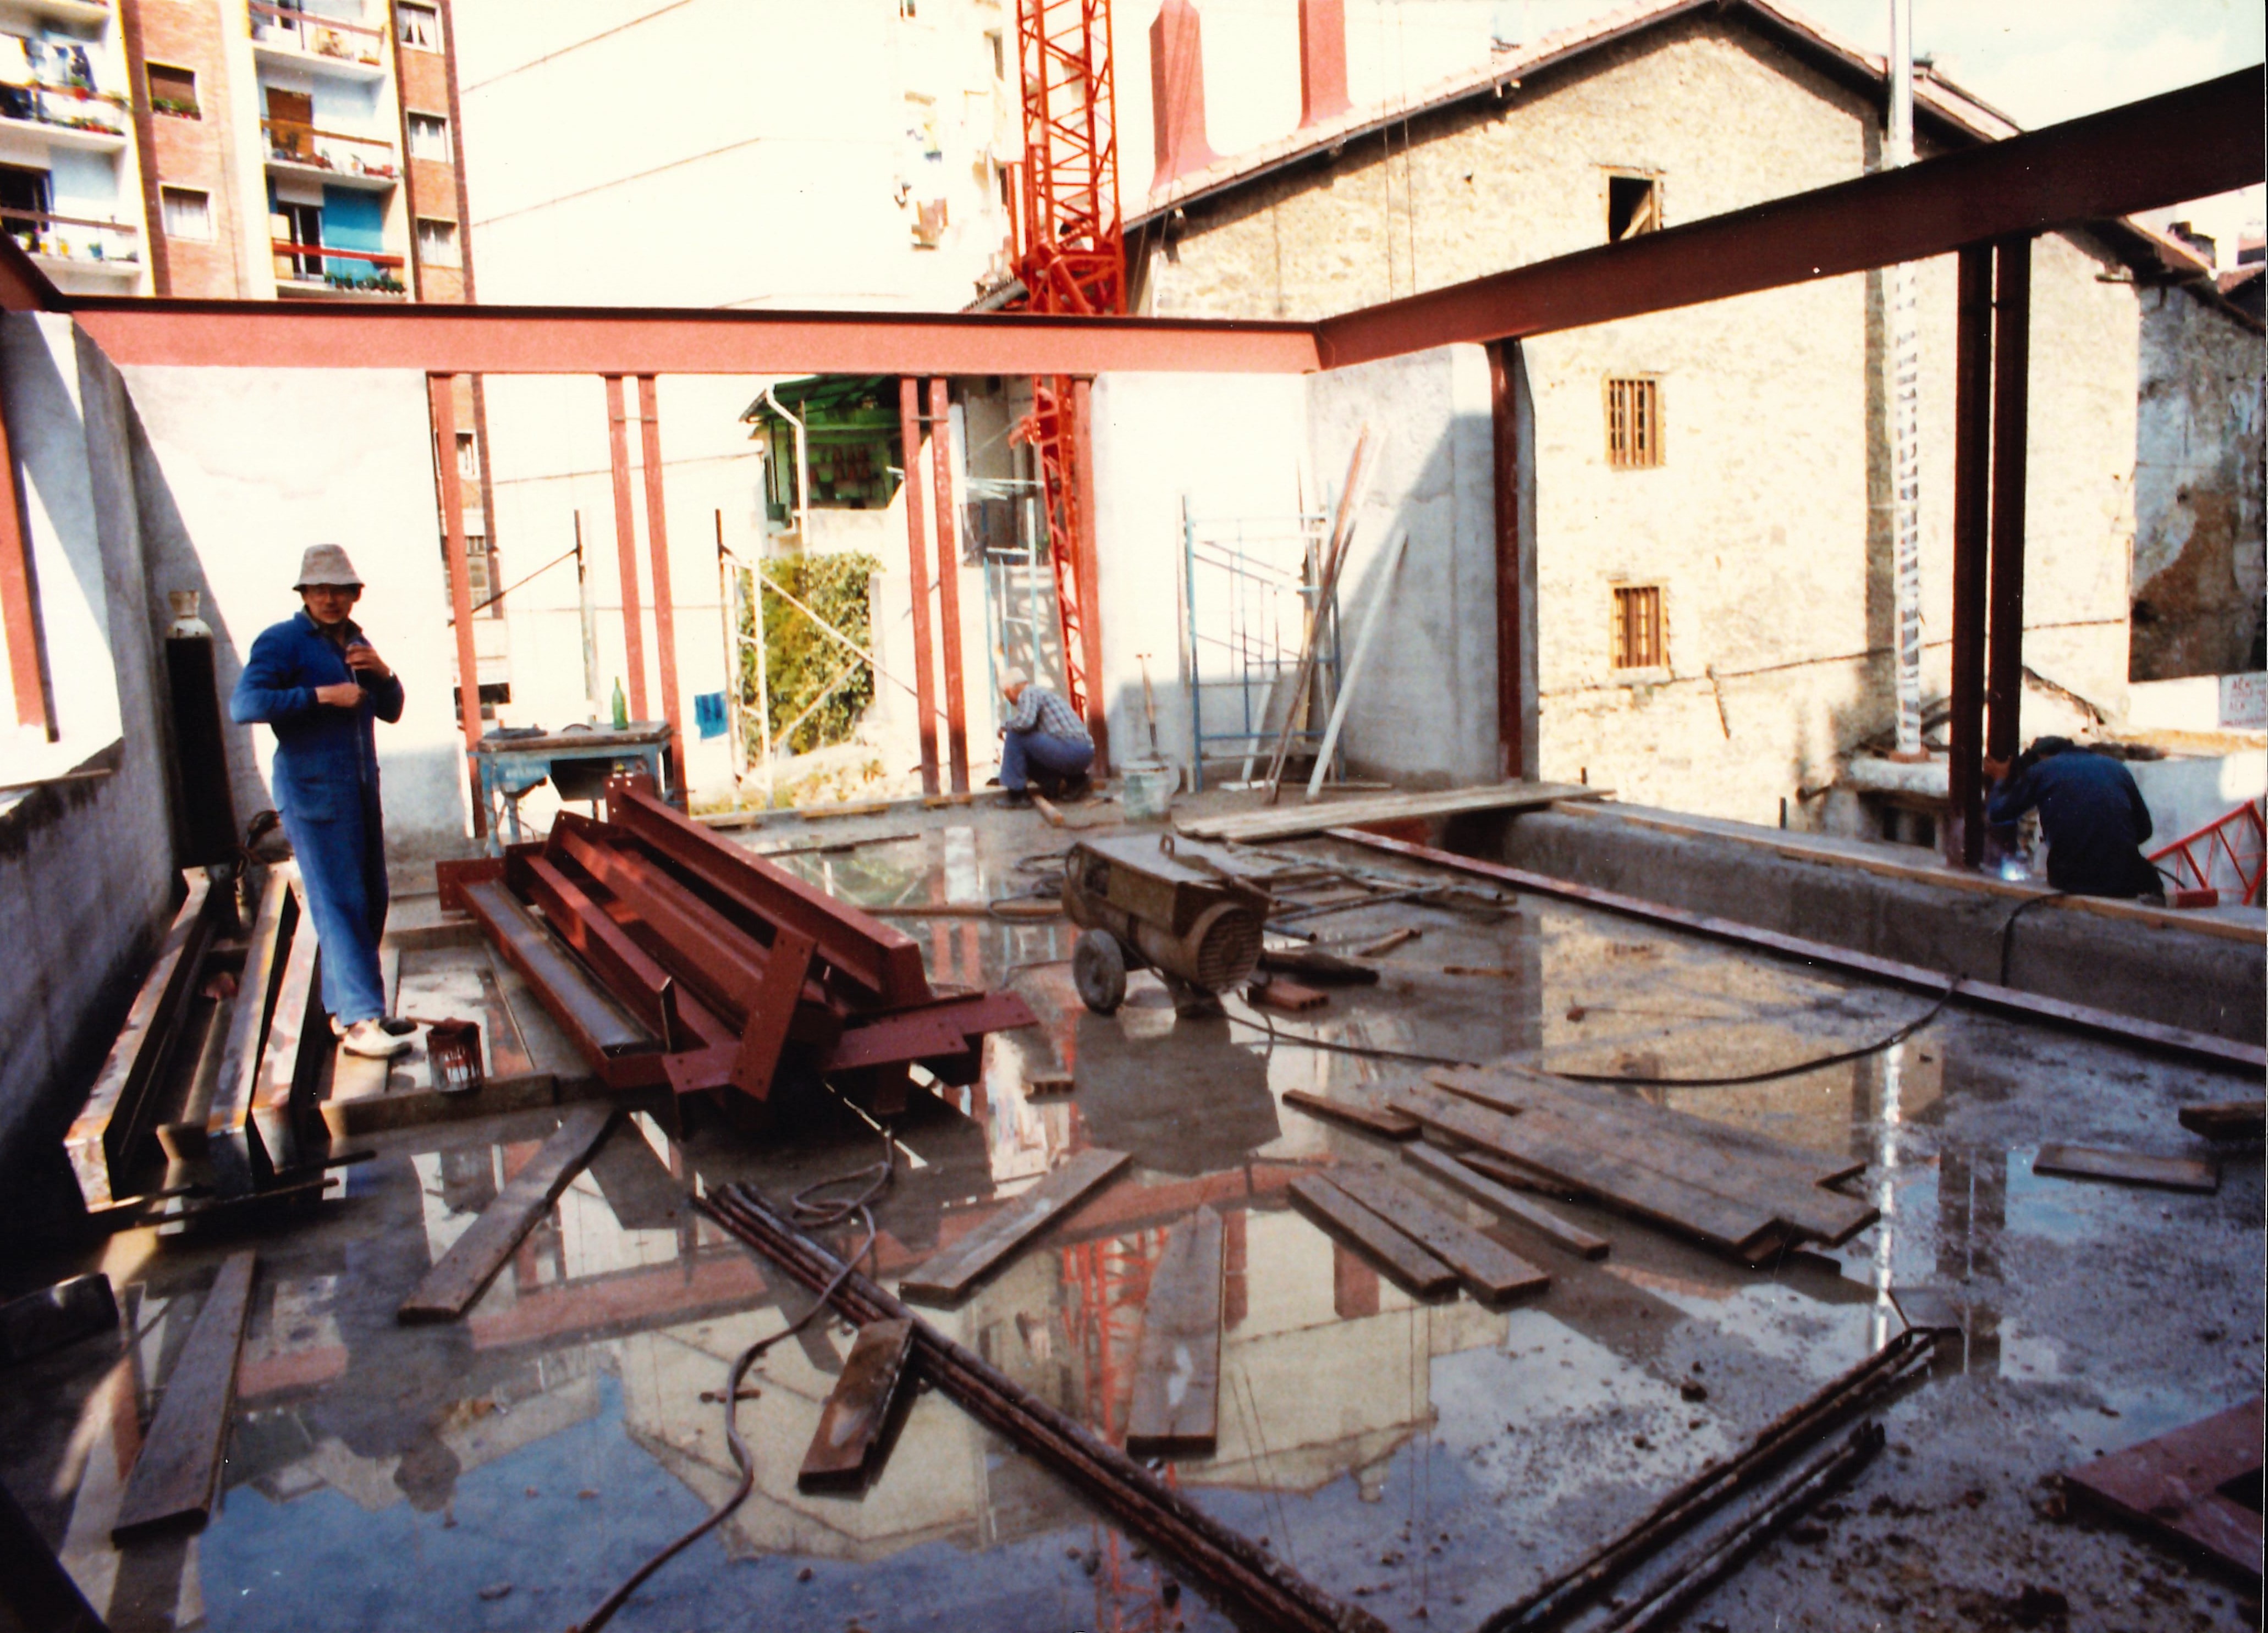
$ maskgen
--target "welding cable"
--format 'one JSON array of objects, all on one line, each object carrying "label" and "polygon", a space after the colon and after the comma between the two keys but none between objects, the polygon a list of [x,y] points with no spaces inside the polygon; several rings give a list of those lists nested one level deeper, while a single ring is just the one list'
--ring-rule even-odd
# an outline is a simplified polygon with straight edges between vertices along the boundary
[{"label": "welding cable", "polygon": [[1268,1033],[1272,1044],[1278,1043],[1364,1057],[1445,1067],[1470,1067],[1477,1063],[1344,1043],[1279,1032],[1264,1015],[1256,1022],[1230,1012],[1224,1017],[1233,1024]]},{"label": "welding cable", "polygon": [[2028,898],[2018,904],[2005,919],[1999,933],[1999,984],[2006,988],[2009,983],[2009,968],[2012,944],[2012,932],[2016,921],[2026,910],[2041,903],[2063,900],[2073,893],[2060,891],[2051,891],[2046,894]]},{"label": "welding cable", "polygon": [[[872,1206],[894,1179],[896,1144],[887,1123],[881,1129],[885,1154],[876,1164],[815,1182],[795,1193],[788,1203],[789,1216],[806,1229],[823,1232],[857,1217],[865,1230],[865,1239],[806,1312],[778,1332],[755,1341],[734,1357],[723,1398],[726,1445],[740,1475],[733,1490],[703,1519],[659,1550],[609,1594],[588,1619],[570,1628],[569,1633],[599,1633],[641,1585],[665,1564],[730,1517],[752,1493],[755,1474],[753,1457],[737,1427],[737,1412],[743,1380],[753,1365],[773,1346],[800,1331],[829,1309],[837,1292],[873,1251],[880,1234]],[[863,1181],[865,1187],[852,1196],[812,1201],[814,1193]]]},{"label": "welding cable", "polygon": [[1879,1040],[1852,1048],[1789,1065],[1745,1074],[1688,1078],[1586,1073],[1535,1065],[1531,1070],[1568,1080],[1609,1085],[1672,1088],[1740,1086],[1800,1076],[1881,1053],[1918,1033],[1935,1020],[1957,996],[1960,982],[1954,980],[1929,1009]]}]

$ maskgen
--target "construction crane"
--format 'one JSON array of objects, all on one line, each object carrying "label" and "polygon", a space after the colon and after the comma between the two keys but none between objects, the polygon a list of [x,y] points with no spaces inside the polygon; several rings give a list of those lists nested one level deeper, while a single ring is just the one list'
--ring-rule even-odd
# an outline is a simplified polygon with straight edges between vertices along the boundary
[{"label": "construction crane", "polygon": [[[1016,231],[1017,271],[1024,290],[1021,307],[1035,313],[1122,315],[1126,308],[1126,269],[1118,187],[1110,0],[1016,0],[1024,154]],[[1086,519],[1080,514],[1080,451],[1074,430],[1075,378],[1058,374],[1033,379],[1033,409],[1013,437],[1035,449],[1058,611],[1068,702],[1091,725],[1099,709],[1098,678],[1091,673],[1082,600],[1095,588],[1082,582],[1078,540]]]}]

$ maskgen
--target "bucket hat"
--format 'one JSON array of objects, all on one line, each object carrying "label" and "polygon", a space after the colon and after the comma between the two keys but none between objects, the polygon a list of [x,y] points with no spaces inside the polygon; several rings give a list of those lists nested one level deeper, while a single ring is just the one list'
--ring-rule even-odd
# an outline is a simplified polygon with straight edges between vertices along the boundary
[{"label": "bucket hat", "polygon": [[318,586],[363,587],[363,582],[342,547],[336,544],[316,544],[306,548],[295,591]]}]

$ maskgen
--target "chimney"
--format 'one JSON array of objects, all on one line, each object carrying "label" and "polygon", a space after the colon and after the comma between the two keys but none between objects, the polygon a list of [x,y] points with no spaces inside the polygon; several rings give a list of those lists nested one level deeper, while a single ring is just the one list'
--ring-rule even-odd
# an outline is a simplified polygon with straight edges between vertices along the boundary
[{"label": "chimney", "polygon": [[1200,18],[1189,0],[1164,0],[1150,31],[1153,123],[1156,169],[1151,186],[1154,193],[1182,176],[1205,168],[1219,159],[1206,140]]},{"label": "chimney", "polygon": [[1300,128],[1305,129],[1349,110],[1344,0],[1299,0],[1302,113]]}]

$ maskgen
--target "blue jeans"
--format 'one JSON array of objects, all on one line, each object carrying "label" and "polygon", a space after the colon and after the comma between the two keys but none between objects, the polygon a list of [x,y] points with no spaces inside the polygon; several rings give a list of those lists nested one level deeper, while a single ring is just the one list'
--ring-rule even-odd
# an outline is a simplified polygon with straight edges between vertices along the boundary
[{"label": "blue jeans", "polygon": [[1028,785],[1032,769],[1066,779],[1083,774],[1093,761],[1094,748],[1087,739],[1045,734],[1035,729],[1027,731],[1008,731],[1004,734],[1000,766],[1000,782],[1005,791],[1021,791]]},{"label": "blue jeans", "polygon": [[299,866],[306,913],[318,938],[322,999],[328,1012],[343,1026],[383,1016],[387,1011],[378,949],[389,903],[380,811],[374,798],[357,801],[350,795],[339,817],[324,820],[293,817],[287,809],[282,820]]}]

